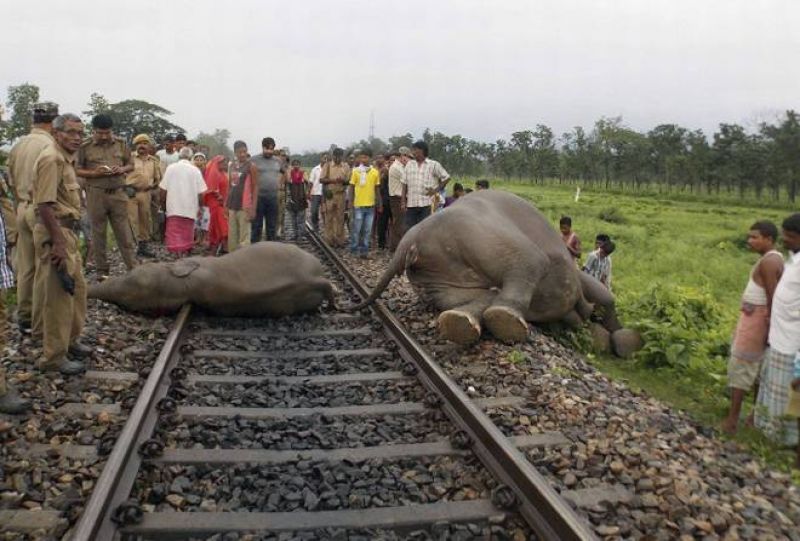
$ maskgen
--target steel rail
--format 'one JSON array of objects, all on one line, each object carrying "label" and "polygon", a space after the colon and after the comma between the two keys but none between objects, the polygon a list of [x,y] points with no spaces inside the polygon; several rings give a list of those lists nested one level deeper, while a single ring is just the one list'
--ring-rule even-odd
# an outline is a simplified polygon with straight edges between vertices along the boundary
[{"label": "steel rail", "polygon": [[127,499],[137,474],[141,460],[137,453],[140,441],[146,439],[157,421],[158,414],[154,403],[167,392],[169,383],[167,373],[175,359],[181,336],[186,329],[192,307],[187,304],[182,307],[158,357],[155,362],[138,398],[112,450],[79,521],[72,534],[72,540],[77,541],[99,540],[106,541],[114,538],[116,528],[109,518],[115,507]]},{"label": "steel rail", "polygon": [[[381,321],[388,334],[398,343],[402,357],[416,366],[423,384],[442,398],[442,409],[459,428],[467,432],[473,450],[490,472],[514,492],[520,513],[539,538],[553,541],[597,539],[586,521],[579,517],[494,424],[423,349],[397,318],[389,311],[381,301],[377,301],[370,307]],[[344,277],[362,298],[366,299],[370,292],[361,281],[345,264],[327,243],[306,223],[309,238],[336,266]]]}]

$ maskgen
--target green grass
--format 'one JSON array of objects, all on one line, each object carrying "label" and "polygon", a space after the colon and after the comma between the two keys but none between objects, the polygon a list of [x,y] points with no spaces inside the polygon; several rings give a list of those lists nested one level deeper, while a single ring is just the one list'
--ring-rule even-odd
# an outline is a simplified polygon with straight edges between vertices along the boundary
[{"label": "green grass", "polygon": [[[617,247],[613,257],[613,289],[624,324],[635,326],[651,315],[642,313],[641,299],[655,286],[674,293],[680,298],[685,295],[712,309],[713,316],[703,323],[708,325],[707,329],[692,336],[693,322],[688,321],[690,351],[685,362],[668,366],[654,367],[640,360],[628,361],[590,356],[590,361],[605,373],[687,412],[700,423],[715,427],[727,412],[728,400],[726,385],[727,344],[738,316],[741,292],[757,256],[748,250],[745,240],[750,224],[760,219],[769,219],[778,225],[792,210],[742,203],[735,205],[704,200],[671,199],[666,196],[611,193],[583,188],[579,200],[575,202],[575,186],[541,185],[492,181],[492,188],[513,192],[531,201],[556,227],[561,216],[567,215],[573,218],[573,229],[581,238],[584,255],[593,249],[595,235],[602,232],[611,235]],[[771,465],[788,471],[793,454],[771,444],[756,431],[745,428],[734,438]]]}]

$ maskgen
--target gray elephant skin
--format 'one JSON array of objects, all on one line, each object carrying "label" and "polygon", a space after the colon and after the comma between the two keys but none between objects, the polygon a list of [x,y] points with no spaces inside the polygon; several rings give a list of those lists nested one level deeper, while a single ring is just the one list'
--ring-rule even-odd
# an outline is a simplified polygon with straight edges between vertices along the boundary
[{"label": "gray elephant skin", "polygon": [[184,303],[191,303],[209,314],[232,317],[277,317],[315,311],[327,300],[331,309],[335,306],[333,285],[324,277],[322,263],[313,255],[293,245],[271,242],[258,242],[221,257],[192,257],[172,262],[147,263],[139,266],[124,275],[90,286],[87,296],[116,304],[131,311],[153,315],[175,313]]},{"label": "gray elephant skin", "polygon": [[617,318],[613,296],[600,282],[578,269],[558,234],[538,210],[520,197],[505,192],[485,190],[469,194],[443,211],[434,214],[409,230],[402,239],[386,270],[367,299],[350,309],[361,309],[377,299],[395,276],[405,273],[418,294],[441,311],[437,321],[438,332],[445,339],[464,344],[478,340],[484,327],[497,338],[506,342],[518,342],[527,339],[528,323],[565,322],[573,326],[582,325],[594,312],[610,335],[611,346],[617,355],[626,356],[641,347],[641,340],[635,331],[623,329]]}]

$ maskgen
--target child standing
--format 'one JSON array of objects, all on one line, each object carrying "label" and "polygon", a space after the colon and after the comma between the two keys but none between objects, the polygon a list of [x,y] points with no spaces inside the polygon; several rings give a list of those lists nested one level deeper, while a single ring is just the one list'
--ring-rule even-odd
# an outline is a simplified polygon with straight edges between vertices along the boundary
[{"label": "child standing", "polygon": [[577,265],[581,255],[581,249],[580,240],[577,234],[572,231],[572,219],[568,216],[564,216],[560,219],[559,226],[563,240],[568,250],[575,261]]}]

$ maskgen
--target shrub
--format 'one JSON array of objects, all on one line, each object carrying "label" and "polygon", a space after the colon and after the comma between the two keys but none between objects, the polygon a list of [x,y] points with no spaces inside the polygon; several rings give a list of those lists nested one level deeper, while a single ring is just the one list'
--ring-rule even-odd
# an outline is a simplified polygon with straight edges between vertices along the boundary
[{"label": "shrub", "polygon": [[627,218],[615,207],[609,207],[611,208],[606,208],[600,211],[597,218],[610,223],[620,224],[624,224],[628,223]]},{"label": "shrub", "polygon": [[722,308],[707,292],[695,288],[685,287],[672,287],[660,284],[652,286],[640,297],[627,307],[635,328],[641,332],[645,342],[644,348],[637,354],[637,358],[648,366],[660,368],[667,367],[678,369],[686,369],[692,367],[696,362],[705,363],[712,357],[726,354],[728,347],[728,334],[724,329]]}]

